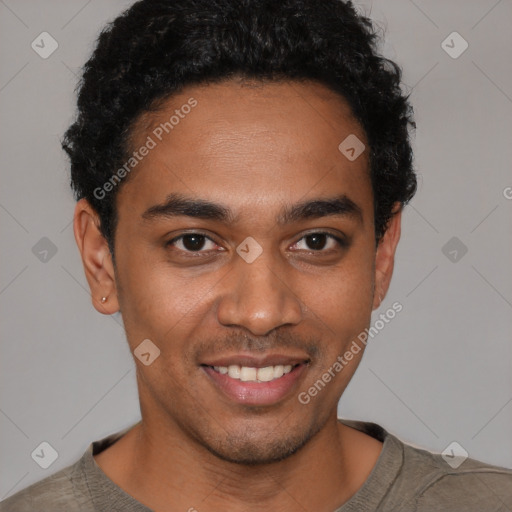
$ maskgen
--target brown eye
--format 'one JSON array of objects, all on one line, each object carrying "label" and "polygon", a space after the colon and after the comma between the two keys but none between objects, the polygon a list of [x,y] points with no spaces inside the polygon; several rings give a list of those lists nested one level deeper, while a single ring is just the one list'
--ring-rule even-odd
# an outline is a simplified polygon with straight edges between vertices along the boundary
[{"label": "brown eye", "polygon": [[305,239],[309,248],[315,250],[321,250],[325,247],[327,240],[327,235],[323,233],[314,233],[305,237]]},{"label": "brown eye", "polygon": [[184,247],[188,250],[193,251],[197,251],[203,248],[205,244],[206,237],[202,235],[193,234],[191,235],[187,235],[183,236],[182,241]]},{"label": "brown eye", "polygon": [[198,233],[187,233],[174,238],[167,243],[166,246],[173,246],[184,252],[207,252],[218,247],[216,243],[205,235]]},{"label": "brown eye", "polygon": [[319,252],[328,252],[331,250],[342,247],[346,247],[346,242],[341,238],[328,233],[320,232],[314,232],[306,235],[296,242],[293,247],[300,250]]}]

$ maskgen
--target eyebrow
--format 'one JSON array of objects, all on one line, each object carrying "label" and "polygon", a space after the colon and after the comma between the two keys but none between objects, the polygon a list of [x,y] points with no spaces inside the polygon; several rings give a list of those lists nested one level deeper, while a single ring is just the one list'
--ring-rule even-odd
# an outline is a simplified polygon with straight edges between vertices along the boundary
[{"label": "eyebrow", "polygon": [[[142,215],[143,220],[150,221],[185,216],[195,218],[220,222],[227,224],[235,224],[237,220],[231,209],[221,204],[214,203],[206,200],[189,197],[177,193],[173,193],[167,196],[165,202],[149,207]],[[329,216],[348,217],[362,223],[363,219],[362,209],[346,195],[342,194],[328,198],[319,198],[300,202],[283,208],[276,219],[277,224],[284,225],[300,221],[320,218]]]}]

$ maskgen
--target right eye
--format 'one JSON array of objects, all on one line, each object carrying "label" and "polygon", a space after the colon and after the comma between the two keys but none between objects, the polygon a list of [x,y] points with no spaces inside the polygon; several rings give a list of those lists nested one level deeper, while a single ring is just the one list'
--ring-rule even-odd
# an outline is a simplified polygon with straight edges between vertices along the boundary
[{"label": "right eye", "polygon": [[[175,237],[166,243],[166,247],[172,246],[185,253],[203,253],[212,251],[216,247],[220,247],[212,239],[201,233],[187,233]],[[202,250],[207,245],[210,244],[210,248],[206,250]]]}]

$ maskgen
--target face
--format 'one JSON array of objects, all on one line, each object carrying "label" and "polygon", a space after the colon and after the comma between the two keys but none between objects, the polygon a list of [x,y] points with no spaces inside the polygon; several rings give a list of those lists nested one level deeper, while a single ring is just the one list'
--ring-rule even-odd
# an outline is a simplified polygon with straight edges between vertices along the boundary
[{"label": "face", "polygon": [[117,198],[118,220],[115,242],[116,273],[104,262],[92,271],[87,262],[87,241],[80,246],[91,287],[112,286],[108,306],[96,306],[103,312],[121,311],[131,352],[147,339],[161,352],[148,366],[135,359],[142,414],[146,423],[177,433],[223,459],[247,464],[281,460],[299,449],[336,415],[337,403],[360,362],[363,349],[306,405],[298,396],[318,381],[368,325],[376,294],[386,293],[397,236],[385,238],[377,249],[375,243],[372,195],[367,150],[351,162],[337,147],[351,133],[367,145],[365,134],[343,99],[317,83],[244,84],[233,80],[214,85],[190,87],[162,103],[159,111],[141,116],[133,130],[132,147],[152,146],[120,189]]}]

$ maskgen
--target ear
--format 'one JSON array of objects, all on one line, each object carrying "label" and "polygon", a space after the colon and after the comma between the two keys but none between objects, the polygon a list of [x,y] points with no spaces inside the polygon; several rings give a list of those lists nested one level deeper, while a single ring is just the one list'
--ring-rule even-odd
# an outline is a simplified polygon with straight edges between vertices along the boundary
[{"label": "ear", "polygon": [[388,290],[393,272],[394,264],[394,259],[397,245],[399,241],[401,232],[401,217],[402,209],[400,203],[395,203],[393,210],[393,214],[389,221],[387,228],[377,247],[375,265],[375,282],[373,302],[373,310],[377,309],[380,305]]},{"label": "ear", "polygon": [[[101,233],[99,216],[86,199],[82,199],[77,202],[74,215],[74,233],[76,242],[81,255],[86,277],[90,288],[92,303],[96,310],[102,314],[111,315],[119,310],[114,268],[110,251],[106,240]],[[104,296],[106,301],[101,302]]]}]

